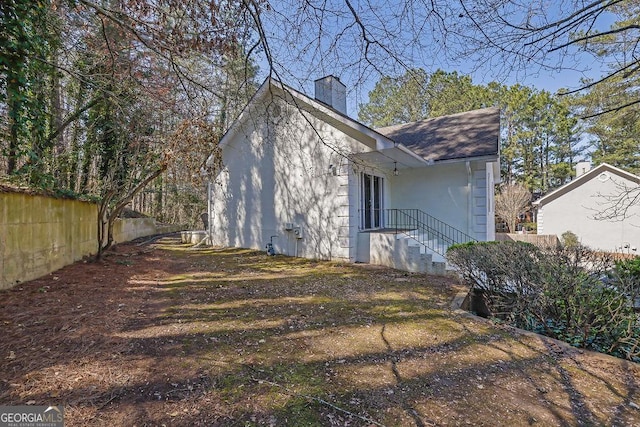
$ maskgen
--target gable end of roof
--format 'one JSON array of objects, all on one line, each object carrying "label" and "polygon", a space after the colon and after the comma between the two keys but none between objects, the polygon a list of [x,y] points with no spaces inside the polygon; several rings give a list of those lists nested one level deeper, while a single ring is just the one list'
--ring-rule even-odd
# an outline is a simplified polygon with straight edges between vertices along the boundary
[{"label": "gable end of roof", "polygon": [[640,177],[616,167],[606,163],[603,163],[588,171],[566,184],[547,194],[536,201],[533,204],[541,207],[550,202],[557,199],[567,193],[589,181],[597,177],[604,172],[609,172],[640,185]]}]

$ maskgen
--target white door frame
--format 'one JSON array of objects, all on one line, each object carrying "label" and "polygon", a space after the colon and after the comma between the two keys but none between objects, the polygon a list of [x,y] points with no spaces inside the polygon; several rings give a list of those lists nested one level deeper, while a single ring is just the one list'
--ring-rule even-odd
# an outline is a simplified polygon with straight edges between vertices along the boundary
[{"label": "white door frame", "polygon": [[361,172],[360,175],[360,229],[365,230],[378,229],[383,228],[384,224],[383,218],[384,208],[384,177],[372,174]]}]

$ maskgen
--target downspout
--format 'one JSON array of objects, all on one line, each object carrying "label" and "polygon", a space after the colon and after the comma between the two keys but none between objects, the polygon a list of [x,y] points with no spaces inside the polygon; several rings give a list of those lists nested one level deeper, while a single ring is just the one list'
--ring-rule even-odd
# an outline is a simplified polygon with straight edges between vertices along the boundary
[{"label": "downspout", "polygon": [[467,215],[467,228],[466,233],[471,236],[475,235],[471,231],[473,208],[472,204],[473,202],[473,191],[472,173],[470,161],[466,160],[465,164],[467,171],[467,179],[468,198]]}]

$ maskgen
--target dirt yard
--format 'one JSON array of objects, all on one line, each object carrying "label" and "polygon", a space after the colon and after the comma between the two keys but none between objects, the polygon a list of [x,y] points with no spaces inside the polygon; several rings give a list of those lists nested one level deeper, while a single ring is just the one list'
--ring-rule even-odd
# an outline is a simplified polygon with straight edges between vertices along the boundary
[{"label": "dirt yard", "polygon": [[640,365],[572,348],[450,310],[453,297],[462,289],[454,280],[367,266],[303,260],[243,250],[191,250],[169,237],[152,243],[120,245],[100,263],[80,262],[41,279],[0,292],[0,405],[37,404],[64,404],[66,426],[312,426],[424,426],[441,425],[640,426]]}]

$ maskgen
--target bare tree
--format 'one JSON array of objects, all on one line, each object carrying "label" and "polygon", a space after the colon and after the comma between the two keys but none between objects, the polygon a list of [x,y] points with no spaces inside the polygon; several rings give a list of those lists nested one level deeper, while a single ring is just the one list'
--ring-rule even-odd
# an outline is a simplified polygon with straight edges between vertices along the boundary
[{"label": "bare tree", "polygon": [[634,180],[627,181],[616,181],[613,189],[608,193],[598,193],[597,196],[600,202],[600,206],[598,210],[594,210],[593,218],[597,220],[608,221],[623,221],[626,219],[637,216],[637,211],[631,211],[640,204],[640,181]]},{"label": "bare tree", "polygon": [[504,220],[507,224],[509,232],[515,232],[517,222],[519,215],[525,212],[531,201],[531,195],[525,186],[515,183],[513,184],[507,184],[502,186],[495,199],[495,209],[496,215]]},{"label": "bare tree", "polygon": [[[419,66],[427,70],[439,68],[448,69],[471,65],[477,71],[494,79],[558,72],[567,69],[579,72],[586,78],[593,78],[592,69],[602,68],[603,75],[593,80],[576,81],[568,93],[584,90],[613,77],[621,77],[626,80],[634,79],[640,70],[637,48],[639,26],[636,18],[638,6],[634,0],[596,0],[590,3],[578,0],[557,0],[551,6],[547,0],[462,0],[458,2],[440,1],[404,0],[395,7],[381,6],[378,0],[293,0],[271,1],[243,0],[247,14],[254,23],[258,37],[255,51],[263,52],[272,74],[284,81],[305,83],[321,74],[339,72],[342,79],[354,87],[372,77],[377,80],[381,75],[399,75]],[[599,114],[632,105],[637,101],[631,100],[618,105],[610,104],[591,114]]]},{"label": "bare tree", "polygon": [[[74,171],[87,172],[75,182],[83,182],[100,160],[91,160],[91,147],[81,125],[87,117],[100,117],[96,103],[113,98],[123,76],[143,94],[161,86],[176,101],[181,117],[168,118],[162,123],[172,132],[184,116],[212,119],[214,111],[203,111],[199,116],[189,111],[191,106],[213,98],[223,105],[225,97],[207,76],[215,75],[225,57],[240,44],[246,47],[246,56],[262,55],[269,75],[293,85],[303,86],[320,75],[336,73],[352,88],[371,78],[408,72],[416,67],[449,69],[471,62],[494,78],[511,71],[572,68],[578,66],[582,54],[592,55],[602,63],[614,59],[610,74],[574,89],[587,88],[613,76],[632,80],[640,70],[636,52],[639,25],[632,19],[622,19],[634,15],[636,3],[630,0],[593,1],[560,0],[549,7],[548,0],[462,0],[455,2],[440,0],[405,0],[391,8],[377,0],[269,0],[209,1],[149,0],[105,1],[79,0],[71,3],[54,2],[61,21],[60,34],[67,34],[55,52],[56,59],[32,49],[20,56],[59,69],[61,76],[55,75],[53,100],[63,88],[67,91],[61,102],[56,101],[51,126],[40,126],[51,131],[44,137],[45,145],[70,146],[69,153],[58,153],[71,182]],[[11,144],[4,144],[10,157],[25,162],[27,151],[13,150]],[[0,113],[8,117],[11,97],[0,98]],[[612,28],[609,23],[611,13],[620,18]],[[14,20],[12,28],[22,28],[20,20]],[[28,39],[38,45],[39,33]],[[0,120],[4,131],[11,120]],[[601,112],[626,106],[606,106]],[[155,102],[162,109],[168,109],[167,103]],[[11,70],[0,69],[3,78]],[[18,165],[10,163],[8,169],[13,171]],[[40,158],[55,157],[46,152]]]},{"label": "bare tree", "polygon": [[[637,18],[639,5],[636,0],[596,0],[589,2],[574,0],[559,0],[552,3],[542,0],[523,2],[516,0],[475,0],[470,2],[460,1],[459,22],[448,29],[458,36],[455,51],[467,59],[475,60],[479,67],[492,69],[500,73],[537,74],[541,71],[551,73],[563,70],[574,70],[585,77],[563,93],[569,94],[587,90],[598,84],[614,79],[630,82],[638,80],[640,68],[638,57],[640,26]],[[599,109],[587,113],[587,118],[620,110],[639,103],[640,98],[617,100],[615,96],[602,103]],[[602,76],[596,77],[588,72],[599,67],[602,71]]]}]

